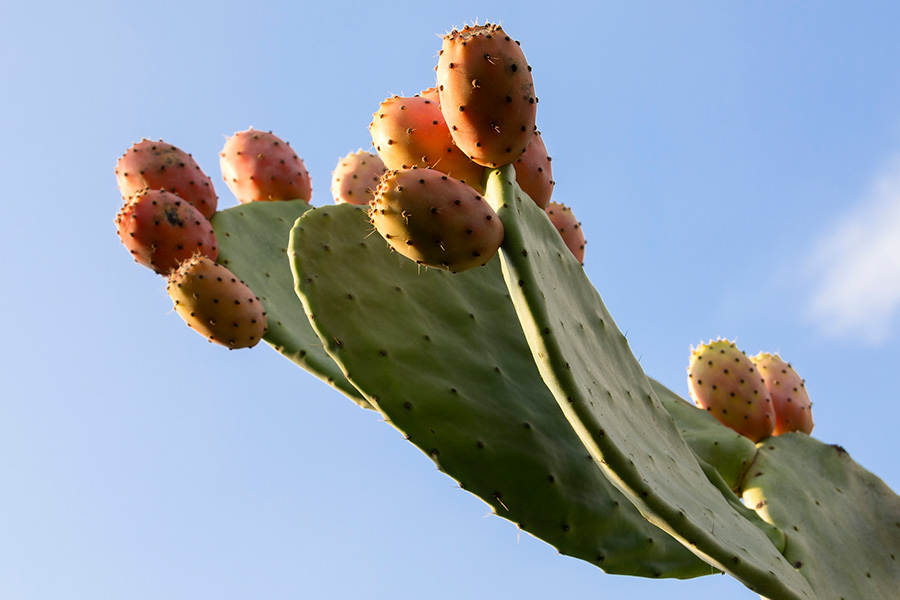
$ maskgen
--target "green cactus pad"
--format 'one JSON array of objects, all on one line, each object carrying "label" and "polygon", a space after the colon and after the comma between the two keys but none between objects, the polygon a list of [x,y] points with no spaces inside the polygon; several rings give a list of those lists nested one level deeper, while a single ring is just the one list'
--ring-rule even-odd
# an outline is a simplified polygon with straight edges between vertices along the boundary
[{"label": "green cactus pad", "polygon": [[730,489],[738,491],[742,479],[757,453],[756,444],[746,437],[723,425],[711,414],[684,400],[660,384],[651,380],[653,386],[659,400],[676,421],[681,435],[698,457],[715,467]]},{"label": "green cactus pad", "polygon": [[895,598],[900,594],[900,499],[883,481],[860,466],[839,446],[827,445],[803,433],[790,433],[760,441],[758,456],[751,467],[743,484],[743,498],[748,507],[754,507],[763,518],[783,530],[787,539],[784,555],[807,579],[820,600]]},{"label": "green cactus pad", "polygon": [[263,339],[280,353],[298,365],[331,385],[365,409],[371,406],[343,376],[339,368],[324,350],[318,337],[311,327],[293,288],[293,280],[286,250],[291,228],[298,217],[311,208],[304,200],[275,202],[256,202],[237,206],[214,214],[211,220],[219,245],[218,262],[227,267],[249,286],[260,299],[267,311],[268,331]]},{"label": "green cactus pad", "polygon": [[511,165],[489,173],[485,195],[503,221],[506,234],[500,253],[505,281],[533,355],[544,380],[587,449],[608,476],[651,521],[674,536],[714,566],[733,575],[753,591],[771,598],[815,598],[807,582],[785,559],[760,529],[741,515],[714,485],[710,484],[696,458],[661,403],[598,294],[544,212],[518,189]]},{"label": "green cactus pad", "polygon": [[744,505],[735,491],[739,489],[743,477],[757,454],[756,444],[725,426],[707,412],[689,403],[658,382],[650,378],[650,383],[662,405],[673,418],[682,436],[694,452],[708,480],[718,489],[733,508],[765,533],[779,551],[783,551],[785,547],[785,535],[781,530],[765,521],[753,510]]},{"label": "green cactus pad", "polygon": [[590,562],[608,572],[653,577],[694,577],[714,571],[664,532],[649,523],[597,468],[540,378],[504,285],[498,261],[456,275],[419,266],[390,250],[368,221],[364,208],[343,205],[314,209],[299,219],[292,233],[290,248],[300,296],[328,352],[343,368],[348,379],[361,390],[392,424],[462,487],[488,503],[496,513],[567,554]]}]

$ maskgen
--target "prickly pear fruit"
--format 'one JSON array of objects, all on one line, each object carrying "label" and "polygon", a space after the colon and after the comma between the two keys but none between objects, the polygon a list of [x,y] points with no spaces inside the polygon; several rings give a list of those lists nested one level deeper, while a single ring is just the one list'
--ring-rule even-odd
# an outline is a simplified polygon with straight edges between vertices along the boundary
[{"label": "prickly pear fruit", "polygon": [[310,177],[303,162],[293,150],[289,144],[270,132],[258,131],[251,128],[245,131],[238,132],[226,140],[225,146],[220,153],[220,165],[224,180],[231,191],[240,202],[295,200],[300,199],[309,202],[312,194]]},{"label": "prickly pear fruit", "polygon": [[252,347],[258,343],[267,330],[266,312],[256,295],[228,269],[203,256],[196,256],[181,265],[168,279],[167,291],[174,303],[175,310],[189,326],[212,342],[234,349]]},{"label": "prickly pear fruit", "polygon": [[718,339],[693,349],[688,369],[689,394],[698,406],[708,411],[723,424],[756,442],[771,435],[775,425],[775,413],[770,394],[762,377],[749,357],[728,340]]},{"label": "prickly pear fruit", "polygon": [[578,261],[583,265],[585,252],[585,246],[586,242],[581,225],[569,207],[563,204],[554,202],[550,202],[546,209],[549,218],[560,234],[566,245]]},{"label": "prickly pear fruit", "polygon": [[423,96],[403,97],[395,95],[382,102],[369,127],[375,148],[387,168],[391,170],[418,168],[432,168],[470,185],[480,194],[484,191],[482,183],[485,168],[473,162],[455,145],[439,105]]},{"label": "prickly pear fruit", "polygon": [[812,416],[811,402],[804,382],[789,363],[784,362],[778,354],[760,353],[751,358],[762,377],[771,396],[775,414],[775,425],[772,435],[779,435],[789,432],[802,432],[810,435],[814,425]]},{"label": "prickly pear fruit", "polygon": [[137,262],[152,269],[160,274],[166,275],[195,254],[201,254],[215,260],[218,255],[218,247],[214,231],[208,219],[196,208],[176,195],[163,190],[145,190],[134,197],[124,205],[115,218],[118,234],[123,244]]},{"label": "prickly pear fruit", "polygon": [[500,220],[484,198],[467,185],[433,169],[391,170],[383,177],[369,210],[369,216],[376,229],[394,250],[422,265],[458,272],[484,265],[496,254],[504,236],[504,229]]},{"label": "prickly pear fruit", "polygon": [[444,37],[436,71],[441,108],[454,140],[461,150],[477,164],[494,168],[513,163],[523,155],[534,131],[537,104],[531,71],[519,44],[508,36],[498,24],[465,26],[462,30],[454,30]]},{"label": "prickly pear fruit", "polygon": [[540,208],[546,209],[550,201],[555,183],[552,178],[551,158],[547,153],[540,131],[535,131],[523,155],[513,164],[516,175],[516,181],[524,192],[531,197]]},{"label": "prickly pear fruit", "polygon": [[197,208],[206,218],[210,218],[217,208],[217,196],[211,180],[200,168],[191,155],[169,143],[145,139],[135,144],[118,159],[115,172],[119,189],[124,200],[129,201],[139,192],[146,189],[159,189],[168,191],[177,195]]},{"label": "prickly pear fruit", "polygon": [[335,203],[346,203],[358,205],[367,205],[374,197],[374,191],[377,187],[382,176],[387,170],[381,158],[377,155],[361,150],[353,152],[340,159],[332,174],[331,190]]},{"label": "prickly pear fruit", "polygon": [[436,104],[440,106],[439,92],[437,86],[433,86],[419,92],[417,96],[427,99]]}]

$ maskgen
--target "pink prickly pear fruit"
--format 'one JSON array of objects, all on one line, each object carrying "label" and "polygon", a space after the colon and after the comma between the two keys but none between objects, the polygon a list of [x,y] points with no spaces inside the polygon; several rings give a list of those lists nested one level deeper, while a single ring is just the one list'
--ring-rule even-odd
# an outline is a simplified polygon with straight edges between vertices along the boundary
[{"label": "pink prickly pear fruit", "polygon": [[700,346],[692,351],[688,371],[688,383],[690,396],[699,407],[708,411],[724,425],[756,442],[770,436],[775,428],[775,412],[771,397],[764,380],[749,357],[731,341],[720,339]]},{"label": "pink prickly pear fruit", "polygon": [[381,103],[369,127],[375,148],[388,170],[396,170],[416,168],[432,168],[470,185],[480,194],[484,191],[482,181],[485,168],[473,162],[455,145],[439,105],[426,97],[420,96],[406,97],[392,96]]},{"label": "pink prickly pear fruit", "polygon": [[167,291],[174,303],[174,309],[183,318],[187,325],[212,342],[233,349],[253,347],[258,343],[267,330],[266,313],[262,304],[253,292],[228,269],[203,256],[195,256],[181,265],[168,279]]},{"label": "pink prickly pear fruit", "polygon": [[200,168],[191,155],[169,143],[145,139],[135,144],[118,159],[115,172],[119,189],[124,200],[129,201],[138,193],[146,189],[166,190],[177,195],[197,208],[206,218],[210,218],[217,208],[218,199],[211,180]]},{"label": "pink prickly pear fruit", "polygon": [[208,219],[196,208],[176,195],[163,190],[145,190],[126,203],[116,216],[115,221],[119,237],[136,262],[152,269],[159,274],[166,275],[178,267],[180,263],[197,254],[203,255],[213,260],[219,255],[215,233]]},{"label": "pink prickly pear fruit", "polygon": [[454,273],[485,265],[497,252],[504,236],[504,228],[499,218],[484,198],[467,185],[434,169],[410,169],[389,172],[383,177],[369,210],[369,216],[375,228],[394,250],[421,265],[448,270]]},{"label": "pink prickly pear fruit", "polygon": [[245,131],[238,132],[226,140],[224,147],[220,154],[220,165],[224,180],[231,191],[241,203],[260,201],[277,201],[301,199],[308,202],[311,198],[311,180],[303,161],[293,150],[289,144],[270,132],[258,131],[251,128]]},{"label": "pink prickly pear fruit", "polygon": [[357,152],[353,152],[340,159],[332,174],[331,190],[335,203],[339,204],[344,203],[359,205],[366,205],[374,199],[374,192],[387,169],[379,156],[359,149]]},{"label": "pink prickly pear fruit", "polygon": [[462,30],[454,30],[444,37],[436,71],[441,108],[454,140],[461,150],[476,163],[493,168],[513,163],[523,155],[535,130],[535,122],[538,99],[535,95],[531,69],[518,42],[509,37],[498,24],[465,26]]},{"label": "pink prickly pear fruit", "polygon": [[540,132],[535,131],[523,155],[513,164],[516,175],[516,180],[523,191],[531,197],[540,208],[546,209],[550,201],[555,183],[552,178],[551,158],[548,154]]},{"label": "pink prickly pear fruit", "polygon": [[760,353],[751,358],[762,377],[771,396],[775,414],[775,425],[772,435],[779,435],[790,432],[799,432],[810,434],[814,426],[811,409],[812,405],[804,382],[789,363],[784,362],[778,354]]},{"label": "pink prickly pear fruit", "polygon": [[562,203],[550,202],[546,208],[546,212],[550,220],[561,236],[564,242],[580,264],[584,263],[585,248],[586,242],[581,225],[570,208]]}]

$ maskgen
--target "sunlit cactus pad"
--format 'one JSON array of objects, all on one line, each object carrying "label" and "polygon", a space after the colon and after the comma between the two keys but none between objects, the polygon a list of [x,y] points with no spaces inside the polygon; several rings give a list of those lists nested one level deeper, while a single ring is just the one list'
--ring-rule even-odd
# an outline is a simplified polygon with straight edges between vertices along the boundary
[{"label": "sunlit cactus pad", "polygon": [[568,554],[589,561],[609,572],[655,577],[689,577],[711,573],[711,569],[669,536],[645,520],[597,468],[563,416],[539,376],[506,293],[497,262],[458,275],[422,267],[389,250],[360,208],[347,205],[315,209],[298,221],[291,244],[298,287],[314,325],[329,352],[343,368],[347,376],[388,419],[464,489],[485,500],[496,513]]},{"label": "sunlit cactus pad", "polygon": [[[889,597],[900,585],[900,501],[888,487],[849,458],[842,450],[798,433],[767,439],[756,446],[643,374],[579,265],[555,236],[546,237],[547,218],[512,187],[500,212],[513,233],[503,253],[511,289],[504,282],[499,260],[460,275],[419,267],[391,250],[373,230],[363,208],[347,205],[314,209],[302,201],[242,205],[214,215],[221,261],[252,287],[269,312],[270,328],[265,338],[274,348],[362,406],[377,409],[463,488],[483,499],[500,515],[567,554],[589,561],[608,572],[651,577],[694,577],[713,570],[674,538],[648,521],[634,505],[709,561],[769,598],[824,598]],[[590,358],[563,361],[562,371],[578,371],[587,363],[599,364],[602,374],[591,373],[588,400],[573,419],[571,406],[579,404],[579,382],[559,384],[553,353],[568,357],[575,343]],[[625,464],[600,466],[609,456],[587,428],[591,418],[624,449]],[[594,303],[591,314],[604,325],[592,333],[572,324],[587,310],[583,302]],[[544,343],[560,344],[533,355],[526,336],[529,317]],[[668,496],[681,512],[667,513],[641,494],[642,485],[648,495]],[[553,341],[557,327],[575,332],[575,342]],[[693,547],[687,533],[709,530],[709,539]],[[544,380],[564,396],[571,425]],[[510,290],[526,308],[523,326],[513,306]],[[530,282],[542,282],[536,297],[523,299]],[[629,402],[609,401],[624,391]],[[552,373],[542,375],[533,357]],[[731,490],[743,491],[743,506]]]},{"label": "sunlit cactus pad", "polygon": [[781,555],[764,533],[741,515],[706,478],[701,467],[674,422],[659,401],[649,381],[577,260],[571,255],[545,214],[517,187],[512,166],[491,172],[487,181],[485,195],[503,221],[506,232],[500,255],[506,282],[532,354],[544,380],[587,449],[606,473],[651,520],[721,569],[733,575],[751,589],[768,596],[778,593],[783,597],[814,598],[807,582]]},{"label": "sunlit cactus pad", "polygon": [[900,598],[900,498],[880,479],[857,464],[842,447],[825,444],[803,433],[791,433],[761,441],[759,452],[742,486],[745,504],[756,509],[763,518],[779,527],[786,536],[785,556],[809,581],[819,600]]}]

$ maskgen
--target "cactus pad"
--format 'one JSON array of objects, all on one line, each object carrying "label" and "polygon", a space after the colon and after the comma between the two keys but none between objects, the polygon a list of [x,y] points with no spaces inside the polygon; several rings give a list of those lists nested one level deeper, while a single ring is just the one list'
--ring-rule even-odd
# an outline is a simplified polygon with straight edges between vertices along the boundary
[{"label": "cactus pad", "polygon": [[211,221],[219,242],[219,262],[227,267],[249,286],[260,299],[266,309],[269,329],[263,339],[290,360],[331,385],[365,409],[370,407],[357,391],[343,376],[339,368],[325,352],[303,311],[303,307],[293,290],[293,281],[286,248],[291,228],[298,217],[311,208],[304,200],[280,202],[263,202],[240,205],[214,214]]},{"label": "cactus pad", "polygon": [[536,363],[544,380],[587,449],[608,476],[652,522],[663,528],[713,565],[733,575],[753,591],[771,597],[814,598],[808,584],[761,531],[739,513],[710,481],[663,406],[593,286],[546,216],[517,186],[511,165],[488,175],[485,195],[503,221],[507,232],[500,252],[506,283]]},{"label": "cactus pad", "polygon": [[743,497],[747,506],[754,507],[763,518],[779,527],[786,536],[785,557],[810,583],[819,600],[833,600],[860,598],[896,598],[900,588],[900,498],[881,480],[858,465],[842,447],[825,444],[805,434],[789,433],[762,441],[759,445],[759,452],[745,479]]},{"label": "cactus pad", "polygon": [[461,274],[424,268],[389,250],[360,207],[343,205],[316,209],[305,214],[293,229],[290,246],[300,296],[326,349],[343,368],[348,379],[361,390],[389,421],[462,487],[488,503],[496,513],[567,554],[591,562],[608,572],[653,577],[693,577],[713,571],[668,535],[648,522],[596,467],[541,380],[508,297],[497,260]]}]

